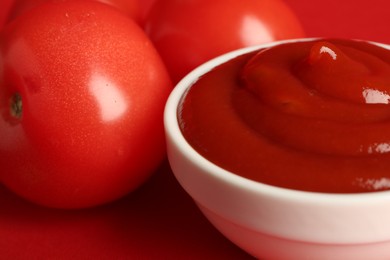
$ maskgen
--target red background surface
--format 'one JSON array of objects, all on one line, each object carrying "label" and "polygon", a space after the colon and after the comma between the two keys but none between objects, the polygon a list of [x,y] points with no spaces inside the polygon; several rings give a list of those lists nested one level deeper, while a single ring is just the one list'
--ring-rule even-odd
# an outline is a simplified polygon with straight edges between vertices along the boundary
[{"label": "red background surface", "polygon": [[[90,258],[111,259],[250,259],[250,257],[226,239],[210,225],[173,177],[168,164],[164,163],[151,180],[135,192],[120,200],[111,204],[87,210],[67,211],[48,209],[33,205],[19,198],[0,186],[0,259],[81,259]],[[390,43],[389,25],[390,21],[390,0],[373,0],[369,1],[347,0],[308,1],[304,0],[285,0],[295,10],[304,26],[308,36],[354,38]]]}]

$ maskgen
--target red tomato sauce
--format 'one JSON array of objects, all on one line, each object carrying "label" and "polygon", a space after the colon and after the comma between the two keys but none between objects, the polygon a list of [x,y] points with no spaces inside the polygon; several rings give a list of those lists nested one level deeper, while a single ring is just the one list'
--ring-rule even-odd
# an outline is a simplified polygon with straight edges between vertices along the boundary
[{"label": "red tomato sauce", "polygon": [[276,186],[299,190],[332,193],[354,193],[384,190],[390,189],[390,51],[382,47],[363,41],[332,39],[322,39],[303,42],[287,43],[242,55],[217,67],[203,76],[191,86],[182,101],[178,113],[179,123],[184,136],[193,148],[206,158],[221,167],[238,175],[260,182]]}]

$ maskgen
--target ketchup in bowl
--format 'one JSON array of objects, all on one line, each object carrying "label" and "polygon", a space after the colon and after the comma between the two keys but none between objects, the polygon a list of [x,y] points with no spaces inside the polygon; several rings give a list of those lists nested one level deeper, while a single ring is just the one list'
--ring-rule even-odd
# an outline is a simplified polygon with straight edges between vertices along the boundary
[{"label": "ketchup in bowl", "polygon": [[290,42],[244,54],[213,69],[197,80],[189,89],[181,102],[178,115],[181,130],[185,138],[195,150],[210,161],[223,168],[238,175],[263,183],[275,186],[299,190],[332,193],[354,193],[390,190],[390,51],[379,45],[363,41],[334,39],[316,39],[302,42]]}]

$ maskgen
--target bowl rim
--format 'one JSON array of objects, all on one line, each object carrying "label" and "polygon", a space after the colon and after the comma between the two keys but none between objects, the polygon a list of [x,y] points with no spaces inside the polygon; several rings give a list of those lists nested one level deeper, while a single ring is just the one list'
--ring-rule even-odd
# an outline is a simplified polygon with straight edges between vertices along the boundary
[{"label": "bowl rim", "polygon": [[[390,190],[355,193],[331,193],[297,190],[275,186],[263,183],[246,178],[229,171],[209,161],[195,150],[187,141],[184,137],[180,129],[177,116],[177,109],[180,102],[185,95],[188,89],[205,73],[209,71],[216,66],[242,54],[286,43],[307,41],[318,40],[327,38],[301,38],[299,39],[291,39],[271,42],[243,48],[229,52],[212,59],[197,67],[183,78],[175,87],[167,100],[164,112],[164,126],[167,134],[171,137],[171,141],[179,148],[182,153],[201,169],[214,177],[227,183],[233,186],[238,186],[254,193],[266,193],[271,196],[286,200],[296,200],[311,203],[330,203],[333,205],[346,205],[379,202],[390,202]],[[390,45],[364,40],[362,40],[388,49],[390,49]],[[351,39],[353,40],[362,41],[358,39]]]}]

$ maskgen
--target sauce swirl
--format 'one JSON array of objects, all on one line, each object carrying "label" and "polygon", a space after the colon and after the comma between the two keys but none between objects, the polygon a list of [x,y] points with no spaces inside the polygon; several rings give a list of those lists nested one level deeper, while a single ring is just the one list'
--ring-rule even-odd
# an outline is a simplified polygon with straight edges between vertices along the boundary
[{"label": "sauce swirl", "polygon": [[207,73],[192,85],[182,101],[177,115],[185,139],[204,157],[231,172],[256,181],[280,187],[300,190],[333,193],[353,193],[386,190],[390,189],[390,51],[380,46],[362,41],[334,39],[319,39],[281,44],[242,55],[219,66]]}]

